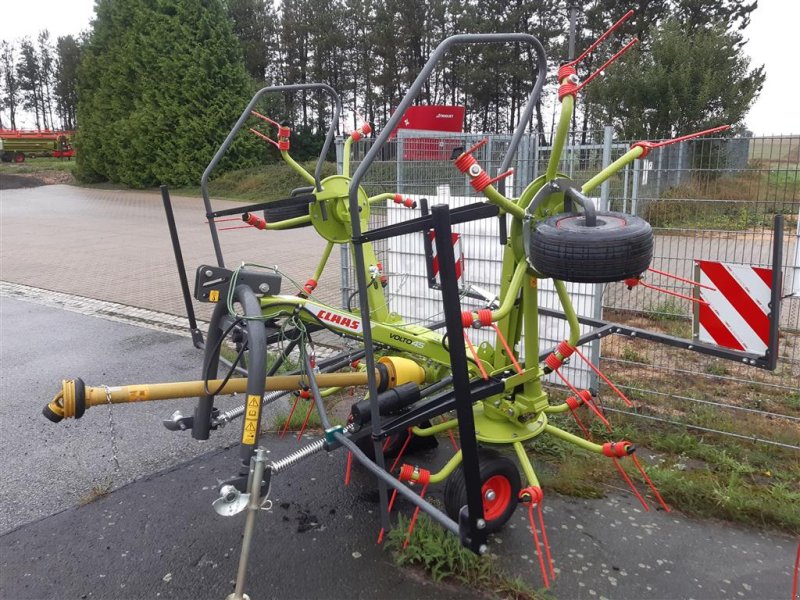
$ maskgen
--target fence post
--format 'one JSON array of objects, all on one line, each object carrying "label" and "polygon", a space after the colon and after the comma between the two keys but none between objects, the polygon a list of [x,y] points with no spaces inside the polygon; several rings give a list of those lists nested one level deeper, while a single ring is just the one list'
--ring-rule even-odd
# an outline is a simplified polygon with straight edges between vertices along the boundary
[{"label": "fence post", "polygon": [[[602,168],[608,167],[612,161],[612,151],[613,129],[610,125],[604,126],[604,138],[602,160]],[[602,319],[603,309],[603,300],[604,284],[594,284],[593,318],[598,319]],[[610,182],[607,180],[601,184],[600,210],[609,210]],[[600,340],[597,339],[591,342],[591,354],[590,358],[595,367],[599,368],[600,364]],[[599,392],[599,379],[594,371],[590,375],[591,387]]]},{"label": "fence post", "polygon": [[660,198],[661,185],[664,148],[657,148],[658,160],[656,178],[656,191],[654,196],[655,200],[659,200]]},{"label": "fence post", "polygon": [[628,196],[629,180],[630,164],[627,164],[624,168],[623,196],[622,199],[623,202],[622,209],[623,214],[628,212]]},{"label": "fence post", "polygon": [[631,194],[631,214],[637,215],[639,189],[640,185],[641,161],[635,160],[633,163],[633,178]]},{"label": "fence post", "polygon": [[522,139],[516,157],[517,167],[513,176],[513,184],[510,194],[514,197],[518,197],[526,185],[532,181],[529,175],[529,166],[530,156],[529,139]]},{"label": "fence post", "polygon": [[798,222],[795,237],[795,249],[794,264],[792,268],[793,283],[792,290],[793,294],[800,294],[800,208],[798,211]]},{"label": "fence post", "polygon": [[403,157],[404,153],[404,132],[402,129],[397,131],[396,144],[396,176],[397,186],[396,193],[403,193],[402,184]]},{"label": "fence post", "polygon": [[[613,133],[613,128],[607,124],[604,128],[604,139],[602,159],[602,167],[605,168],[611,164]],[[609,208],[610,180],[606,179],[601,185],[600,210],[608,210]]]}]

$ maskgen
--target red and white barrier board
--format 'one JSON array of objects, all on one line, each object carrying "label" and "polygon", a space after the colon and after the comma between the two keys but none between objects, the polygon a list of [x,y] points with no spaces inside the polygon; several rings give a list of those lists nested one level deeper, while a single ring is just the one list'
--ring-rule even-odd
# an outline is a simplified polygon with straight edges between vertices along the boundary
[{"label": "red and white barrier board", "polygon": [[712,290],[700,287],[700,297],[709,304],[699,304],[699,340],[736,350],[762,355],[766,352],[769,343],[770,323],[769,319],[772,278],[772,269],[745,265],[708,261],[696,261],[700,272],[700,283],[715,288]]},{"label": "red and white barrier board", "polygon": [[[451,236],[455,260],[455,264],[456,278],[461,282],[463,278],[464,254],[461,243],[461,234],[453,232]],[[439,260],[434,231],[430,231],[428,235],[431,243],[433,255],[432,260],[432,275],[438,278],[439,274]]]}]

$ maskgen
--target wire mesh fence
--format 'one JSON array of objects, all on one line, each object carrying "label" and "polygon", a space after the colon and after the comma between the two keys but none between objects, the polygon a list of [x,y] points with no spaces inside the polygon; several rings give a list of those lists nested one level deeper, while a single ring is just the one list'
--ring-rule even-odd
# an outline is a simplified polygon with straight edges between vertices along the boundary
[{"label": "wire mesh fence", "polygon": [[[800,198],[800,135],[763,138],[705,138],[652,150],[644,159],[633,162],[593,193],[600,208],[637,214],[650,222],[656,235],[653,268],[695,281],[697,259],[772,268],[774,214],[784,214],[783,273],[778,366],[773,373],[647,341],[611,336],[588,350],[591,355],[637,406],[628,410],[577,363],[566,374],[579,385],[594,385],[608,409],[632,412],[639,417],[800,448]],[[400,131],[400,136],[387,145],[364,179],[368,194],[391,190],[431,204],[446,203],[455,206],[483,200],[452,165],[451,155],[487,136],[489,141],[475,155],[489,174],[497,174],[510,137]],[[578,313],[695,340],[699,333],[693,302],[640,286],[630,289],[622,282],[600,286],[570,285]],[[390,275],[389,308],[413,323],[428,320],[441,312],[439,294],[428,286],[420,234],[382,241],[376,248]],[[499,291],[502,255],[497,218],[458,226],[465,267],[462,288],[477,286],[494,295]],[[630,141],[615,140],[608,129],[571,135],[558,170],[578,182],[584,181],[630,149]],[[523,138],[512,164],[516,172],[505,181],[507,195],[518,197],[532,180],[544,173],[551,151],[539,134]],[[372,210],[371,228],[419,216],[389,204]],[[545,348],[566,337],[564,321],[542,318],[540,344]],[[691,296],[693,286],[650,271],[644,281],[668,291]],[[343,253],[343,302],[351,298],[356,282],[347,256]],[[555,295],[543,287],[543,306],[559,308]],[[360,144],[353,158],[355,168],[370,146]],[[473,342],[494,342],[490,334],[480,331]],[[464,307],[480,308],[482,302],[464,297]]]}]

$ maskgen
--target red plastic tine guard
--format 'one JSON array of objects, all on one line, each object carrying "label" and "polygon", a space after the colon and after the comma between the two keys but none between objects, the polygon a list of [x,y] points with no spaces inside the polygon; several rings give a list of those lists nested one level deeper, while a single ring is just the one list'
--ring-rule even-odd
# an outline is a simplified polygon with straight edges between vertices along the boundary
[{"label": "red plastic tine guard", "polygon": [[278,129],[278,141],[273,140],[260,132],[252,128],[249,129],[252,133],[272,144],[281,151],[288,151],[290,148],[289,138],[291,134],[290,128],[282,125],[268,117],[257,112],[258,111],[251,110],[252,115],[274,126]]},{"label": "red plastic tine guard", "polygon": [[651,150],[702,136],[727,130],[731,128],[731,125],[723,125],[698,132],[659,142],[639,141],[631,145],[631,149],[638,147],[642,147],[643,151],[639,158],[645,158]]}]

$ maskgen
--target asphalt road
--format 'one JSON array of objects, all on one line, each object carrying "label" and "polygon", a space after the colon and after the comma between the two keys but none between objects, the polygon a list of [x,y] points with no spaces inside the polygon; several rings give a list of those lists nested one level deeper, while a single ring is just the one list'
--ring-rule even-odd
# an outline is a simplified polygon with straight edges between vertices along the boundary
[{"label": "asphalt road", "polygon": [[[81,420],[65,420],[56,426],[42,417],[41,410],[60,388],[61,379],[81,377],[88,385],[138,383],[195,379],[199,376],[202,355],[186,338],[64,311],[4,297],[0,301],[0,399],[0,420],[3,424],[0,453],[4,458],[4,484],[0,489],[0,532],[71,506],[92,494],[92,490],[120,486],[137,478],[182,462],[199,454],[227,445],[237,438],[235,430],[224,431],[210,442],[196,442],[188,434],[168,432],[160,423],[176,409],[192,412],[192,400],[117,407],[113,408],[114,435],[110,436],[109,407],[98,407],[88,410]],[[119,467],[114,461],[114,447]]]},{"label": "asphalt road", "polygon": [[[243,517],[219,518],[210,508],[220,482],[231,474],[238,461],[236,448],[225,450],[237,433],[234,427],[204,444],[162,428],[159,421],[176,407],[174,402],[113,407],[120,471],[114,469],[107,409],[95,406],[80,420],[53,425],[40,416],[41,407],[53,395],[61,378],[79,375],[94,384],[194,378],[200,358],[186,338],[3,298],[0,302],[2,337],[2,386],[0,394],[4,480],[0,502],[4,533],[0,537],[0,599],[69,598],[223,598],[230,590],[235,576]],[[559,598],[680,599],[789,598],[796,541],[787,536],[687,518],[676,512],[644,512],[630,495],[612,490],[604,500],[573,500],[546,492],[545,515],[557,573],[554,595]],[[248,590],[253,598],[479,598],[475,590],[435,586],[392,566],[390,555],[374,543],[379,523],[371,479],[358,474],[350,488],[342,486],[345,453],[319,454],[274,478],[271,511],[260,514]],[[512,573],[540,586],[540,576],[525,513],[519,508],[506,530],[491,540],[490,548]],[[264,441],[274,457],[284,457],[299,446],[297,441],[270,436]],[[77,504],[97,485],[110,481],[120,488],[83,506]],[[439,450],[414,460],[432,467],[448,459],[449,444],[442,444]],[[434,497],[442,493],[438,485],[431,492]]]}]

